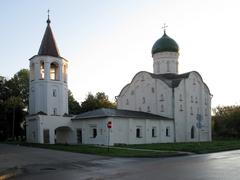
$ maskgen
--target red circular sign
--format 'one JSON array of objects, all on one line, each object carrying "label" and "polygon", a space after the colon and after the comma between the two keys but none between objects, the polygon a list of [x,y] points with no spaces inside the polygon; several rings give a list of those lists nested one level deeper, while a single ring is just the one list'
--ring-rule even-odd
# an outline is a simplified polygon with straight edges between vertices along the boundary
[{"label": "red circular sign", "polygon": [[112,128],[112,122],[110,120],[107,124],[108,129],[109,128]]}]

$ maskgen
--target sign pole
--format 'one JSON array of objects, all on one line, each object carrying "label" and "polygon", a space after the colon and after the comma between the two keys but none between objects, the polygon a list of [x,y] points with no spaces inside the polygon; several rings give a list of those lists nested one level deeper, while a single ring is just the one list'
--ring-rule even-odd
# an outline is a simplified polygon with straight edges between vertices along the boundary
[{"label": "sign pole", "polygon": [[108,153],[109,151],[110,137],[110,130],[112,127],[112,122],[110,121],[109,120],[107,124],[108,132]]},{"label": "sign pole", "polygon": [[108,151],[109,153],[109,149],[110,139],[110,128],[108,128]]}]

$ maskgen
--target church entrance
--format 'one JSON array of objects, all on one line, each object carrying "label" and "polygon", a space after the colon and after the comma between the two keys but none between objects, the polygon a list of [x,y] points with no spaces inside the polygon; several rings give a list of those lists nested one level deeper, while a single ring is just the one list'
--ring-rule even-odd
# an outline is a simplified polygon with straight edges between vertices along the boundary
[{"label": "church entrance", "polygon": [[64,126],[60,127],[59,127],[55,129],[55,143],[62,144],[67,144],[71,143],[71,140],[73,132],[70,127]]}]

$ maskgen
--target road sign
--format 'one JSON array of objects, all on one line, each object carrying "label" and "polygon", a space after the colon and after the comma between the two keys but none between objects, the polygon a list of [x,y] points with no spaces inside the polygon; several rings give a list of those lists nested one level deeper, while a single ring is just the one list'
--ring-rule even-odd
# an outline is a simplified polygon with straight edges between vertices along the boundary
[{"label": "road sign", "polygon": [[109,129],[112,128],[112,122],[110,121],[108,121],[107,126]]}]

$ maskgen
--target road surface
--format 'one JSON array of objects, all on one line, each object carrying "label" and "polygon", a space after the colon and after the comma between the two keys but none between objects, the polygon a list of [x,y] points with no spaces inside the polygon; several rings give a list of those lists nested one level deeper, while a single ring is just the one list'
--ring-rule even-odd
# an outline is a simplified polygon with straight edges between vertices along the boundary
[{"label": "road surface", "polygon": [[[4,145],[0,145],[0,168],[5,166],[4,164],[18,165],[21,170],[21,174],[13,179],[20,180],[31,179],[38,180],[42,179],[47,180],[82,180],[121,180],[156,180],[205,180],[239,180],[240,166],[240,151],[232,151],[200,155],[194,155],[181,157],[163,158],[113,158],[80,154],[42,149]],[[5,156],[1,152],[5,148]],[[10,164],[8,160],[12,161]]]}]

